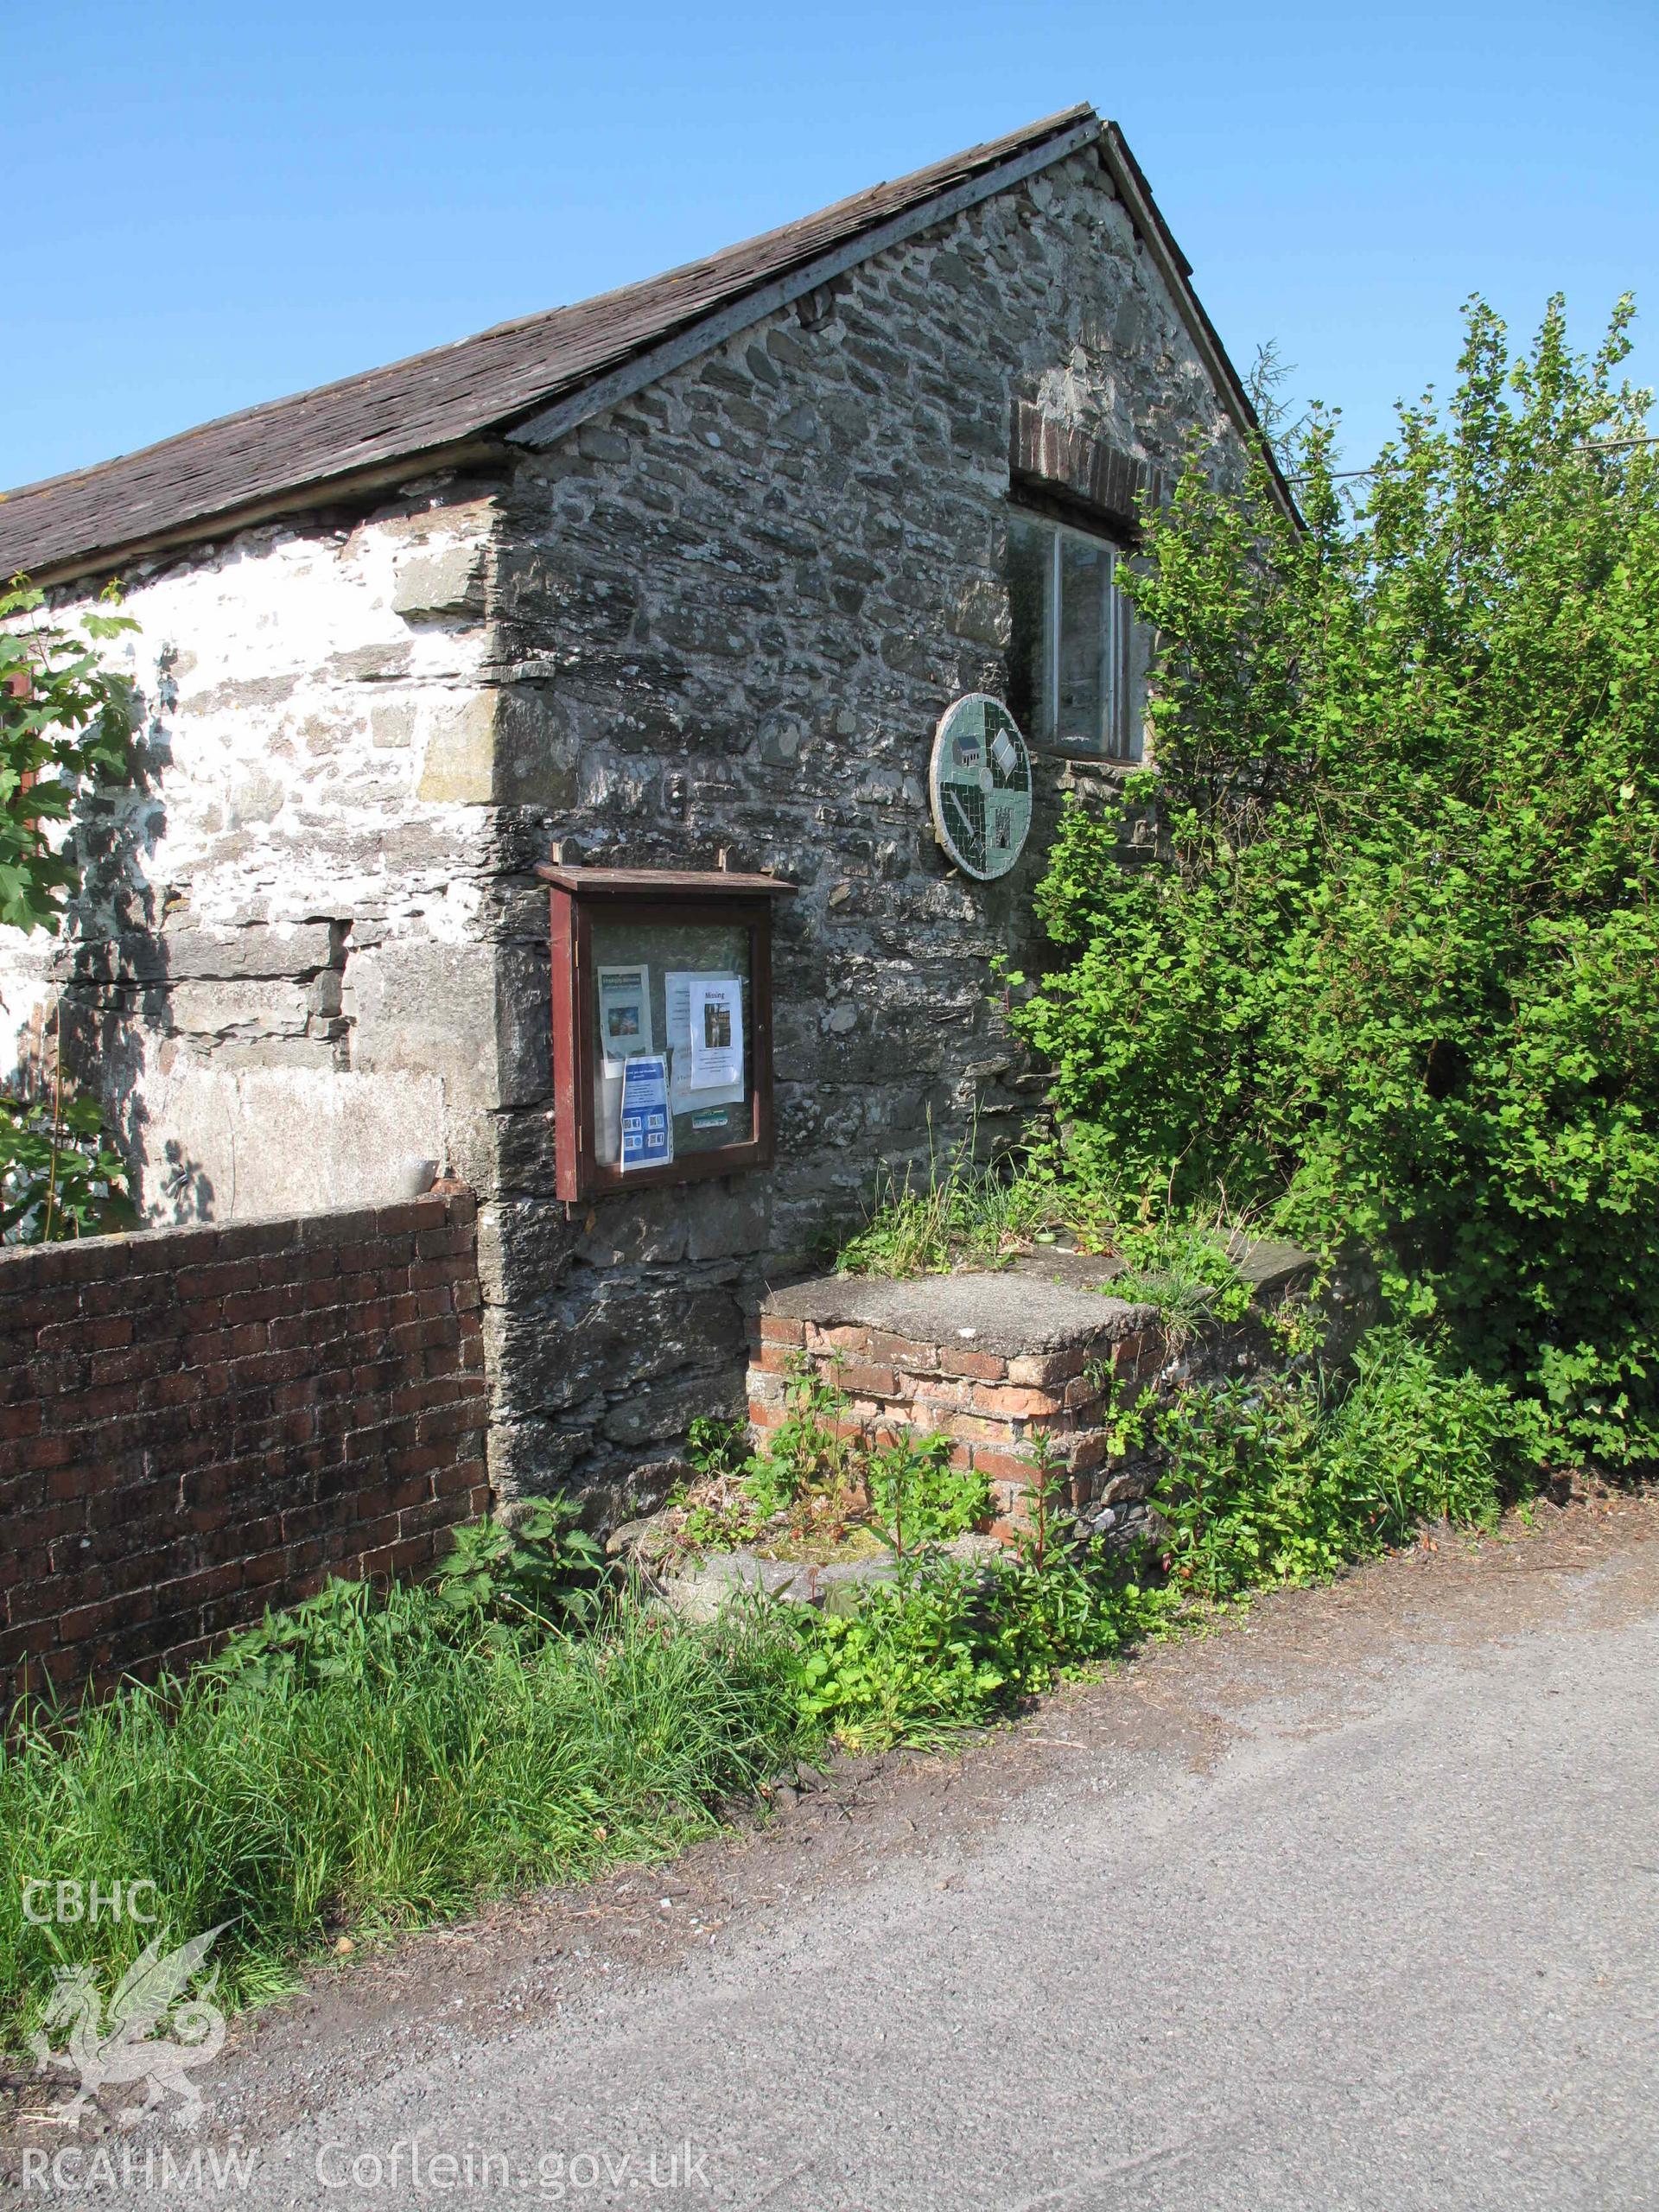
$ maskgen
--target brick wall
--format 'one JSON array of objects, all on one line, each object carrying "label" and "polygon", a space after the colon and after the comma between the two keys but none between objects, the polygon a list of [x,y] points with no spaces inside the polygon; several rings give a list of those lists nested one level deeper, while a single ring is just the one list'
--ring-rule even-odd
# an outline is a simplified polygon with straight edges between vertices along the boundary
[{"label": "brick wall", "polygon": [[1154,1308],[1101,1298],[1098,1325],[1087,1344],[1023,1355],[970,1349],[952,1339],[924,1341],[862,1325],[824,1325],[807,1319],[762,1311],[747,1376],[750,1427],[760,1441],[785,1418],[788,1379],[797,1373],[835,1388],[845,1400],[843,1416],[831,1424],[842,1437],[879,1446],[905,1433],[950,1438],[952,1463],[985,1474],[995,1506],[994,1532],[1011,1541],[1029,1516],[1036,1467],[1031,1452],[1038,1435],[1046,1438],[1070,1506],[1107,1510],[1114,1527],[1126,1505],[1140,1506],[1157,1478],[1158,1468],[1144,1457],[1113,1459],[1115,1420],[1157,1383],[1169,1360],[1169,1344]]},{"label": "brick wall", "polygon": [[0,1700],[48,1677],[66,1688],[199,1657],[226,1631],[315,1590],[329,1573],[354,1577],[420,1571],[443,1550],[448,1526],[485,1510],[484,1393],[473,1199],[465,1192],[367,1209],[0,1251]]}]

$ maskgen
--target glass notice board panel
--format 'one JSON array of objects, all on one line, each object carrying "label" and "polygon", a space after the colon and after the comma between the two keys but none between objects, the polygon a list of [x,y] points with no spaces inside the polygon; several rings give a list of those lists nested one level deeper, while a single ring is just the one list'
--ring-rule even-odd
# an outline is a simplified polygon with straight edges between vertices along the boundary
[{"label": "glass notice board panel", "polygon": [[[749,929],[739,923],[676,924],[594,917],[591,931],[594,1151],[599,1164],[628,1172],[751,1141],[753,1129],[753,1006]],[[648,1060],[653,1068],[643,1083],[628,1071],[630,1060]],[[665,1122],[668,1143],[646,1146]],[[664,1110],[655,1104],[659,1059]],[[636,1104],[635,1095],[651,1096],[651,1107]]]},{"label": "glass notice board panel", "polygon": [[556,1190],[566,1201],[770,1165],[773,1146],[771,940],[774,906],[794,888],[770,876],[731,872],[586,868],[552,861],[537,870],[550,886]]}]

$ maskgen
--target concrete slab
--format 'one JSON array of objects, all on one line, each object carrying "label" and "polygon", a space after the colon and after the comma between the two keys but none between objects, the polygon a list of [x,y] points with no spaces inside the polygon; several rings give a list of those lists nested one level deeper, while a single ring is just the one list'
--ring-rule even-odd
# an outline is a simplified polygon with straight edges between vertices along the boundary
[{"label": "concrete slab", "polygon": [[1107,1344],[1152,1325],[1158,1309],[1112,1298],[1097,1290],[1012,1269],[1000,1272],[969,1272],[899,1281],[880,1278],[831,1277],[816,1279],[772,1293],[762,1311],[824,1327],[859,1326],[876,1328],[922,1343],[970,1342],[975,1349],[1005,1358]]}]

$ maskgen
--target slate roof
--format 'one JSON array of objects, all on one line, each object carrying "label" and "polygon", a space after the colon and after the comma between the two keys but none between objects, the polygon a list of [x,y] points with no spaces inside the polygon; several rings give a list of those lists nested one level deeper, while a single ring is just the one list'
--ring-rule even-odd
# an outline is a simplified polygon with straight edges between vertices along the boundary
[{"label": "slate roof", "polygon": [[[325,491],[332,483],[501,432],[749,295],[899,217],[1097,119],[1086,103],[666,274],[572,305],[500,325],[477,335],[317,389],[231,415],[118,459],[23,487],[0,499],[0,578],[22,568],[40,576],[105,565],[124,550],[161,541],[210,536],[214,518],[280,508],[294,494]],[[1176,255],[1182,290],[1187,266],[1152,207],[1156,227]],[[1109,149],[1128,153],[1113,125],[1103,126]],[[1236,378],[1223,353],[1224,379],[1241,398]]]}]

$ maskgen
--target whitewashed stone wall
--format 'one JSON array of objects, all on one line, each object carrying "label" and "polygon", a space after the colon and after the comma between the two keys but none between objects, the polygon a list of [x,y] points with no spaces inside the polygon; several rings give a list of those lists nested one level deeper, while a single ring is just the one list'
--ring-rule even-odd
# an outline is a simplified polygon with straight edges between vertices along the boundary
[{"label": "whitewashed stone wall", "polygon": [[0,982],[11,1065],[26,1070],[60,993],[67,1058],[96,1072],[151,1220],[231,1219],[393,1198],[415,1156],[487,1182],[494,1056],[492,965],[480,941],[495,695],[483,684],[485,590],[493,512],[490,502],[450,486],[428,487],[372,518],[266,528],[128,571],[126,610],[141,626],[112,651],[134,677],[143,715],[133,787],[94,800],[73,827],[86,873],[67,943],[0,931]]}]

